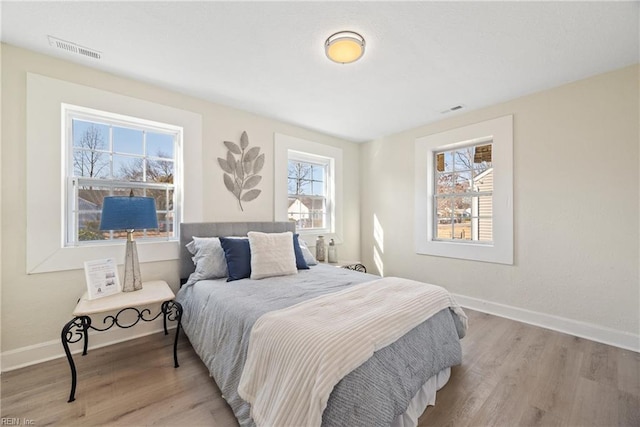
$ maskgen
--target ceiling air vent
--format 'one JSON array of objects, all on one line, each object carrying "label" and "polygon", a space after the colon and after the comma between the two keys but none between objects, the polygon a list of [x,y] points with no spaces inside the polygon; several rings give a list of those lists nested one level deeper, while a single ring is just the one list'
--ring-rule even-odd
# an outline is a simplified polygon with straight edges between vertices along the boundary
[{"label": "ceiling air vent", "polygon": [[444,114],[460,110],[464,108],[464,105],[456,105],[440,112],[442,114]]},{"label": "ceiling air vent", "polygon": [[74,43],[63,40],[57,38],[52,36],[48,36],[49,42],[50,45],[56,48],[64,50],[68,52],[84,56],[95,59],[101,59],[101,52],[88,48],[78,45]]}]

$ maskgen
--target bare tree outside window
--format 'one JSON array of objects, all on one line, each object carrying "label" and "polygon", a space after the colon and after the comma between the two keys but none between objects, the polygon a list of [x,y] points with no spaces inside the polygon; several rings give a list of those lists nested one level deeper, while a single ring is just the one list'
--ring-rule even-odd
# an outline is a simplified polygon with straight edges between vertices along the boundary
[{"label": "bare tree outside window", "polygon": [[[174,180],[174,161],[148,158],[144,161],[140,158],[130,163],[122,164],[119,169],[118,174],[118,179],[128,181],[143,181],[142,171],[143,169],[143,162],[146,163],[146,178],[145,182],[151,182],[173,184]],[[169,201],[164,195],[164,190],[154,190],[148,189],[145,195],[156,198],[156,207],[158,211],[173,210],[172,196]],[[165,153],[159,150],[155,155],[159,158],[165,158],[170,157]],[[161,221],[160,227],[162,230],[163,226]]]},{"label": "bare tree outside window", "polygon": [[[146,182],[173,183],[174,171],[174,161],[146,158]],[[134,162],[122,164],[119,169],[117,175],[119,179],[129,181],[143,181],[142,171],[143,171],[143,158],[139,158],[132,161]],[[157,157],[164,158],[169,157],[164,153],[159,150],[156,154]]]},{"label": "bare tree outside window", "polygon": [[311,180],[312,176],[312,165],[307,163],[298,162],[294,162],[290,161],[288,167],[288,188],[289,194],[304,194],[303,189],[305,179],[306,181]]},{"label": "bare tree outside window", "polygon": [[[105,152],[108,148],[106,137],[100,128],[92,124],[81,134],[74,147],[73,158],[74,172],[75,176],[94,178],[103,178],[109,174],[109,157]],[[78,203],[83,211],[79,218],[83,226],[79,231],[79,240],[104,240],[103,234],[99,230],[99,216],[96,211],[101,207],[105,192],[90,186],[80,187],[78,191],[79,195]]]},{"label": "bare tree outside window", "polygon": [[[173,183],[174,173],[174,162],[165,160],[161,160],[149,159],[147,162],[146,175],[147,173],[147,181],[159,182],[166,183]],[[159,151],[157,154],[157,157],[169,157],[164,153]]]},{"label": "bare tree outside window", "polygon": [[[470,190],[473,185],[473,178],[479,175],[492,167],[492,163],[485,161],[478,163],[474,163],[475,146],[471,146],[453,151],[451,156],[445,156],[444,167],[444,171],[453,171],[450,173],[443,173],[438,176],[437,192],[441,194],[450,192],[459,193],[463,193]],[[438,199],[438,211],[445,212],[451,212],[451,210],[463,210],[470,207],[463,199],[456,199],[452,206],[450,200],[442,199]],[[457,172],[469,172],[467,173],[453,173],[454,169]]]},{"label": "bare tree outside window", "polygon": [[328,227],[328,210],[326,189],[327,171],[327,165],[312,163],[300,160],[292,160],[290,159],[288,163],[288,213],[289,219],[296,221],[298,229],[322,229]]},{"label": "bare tree outside window", "polygon": [[88,177],[92,178],[101,176],[108,173],[109,162],[104,158],[108,156],[103,151],[107,149],[105,137],[97,126],[91,125],[83,133],[79,142],[79,149],[75,149],[73,157],[74,167],[74,172],[76,176]]}]

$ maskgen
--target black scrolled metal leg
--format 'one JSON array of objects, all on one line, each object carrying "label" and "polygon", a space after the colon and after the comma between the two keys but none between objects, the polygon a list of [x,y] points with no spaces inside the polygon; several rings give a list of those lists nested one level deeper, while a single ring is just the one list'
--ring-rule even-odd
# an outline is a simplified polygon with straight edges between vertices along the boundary
[{"label": "black scrolled metal leg", "polygon": [[83,346],[83,351],[82,355],[84,356],[87,355],[88,347],[88,332],[89,328],[91,325],[91,318],[87,316],[82,316],[81,318],[83,326],[83,333],[84,337]]},{"label": "black scrolled metal leg", "polygon": [[164,314],[164,322],[165,334],[168,334],[166,322],[168,320],[173,321],[177,321],[176,333],[174,343],[174,367],[178,369],[179,365],[177,355],[177,348],[181,324],[181,320],[183,311],[181,304],[175,301],[167,301],[162,304],[162,311]]},{"label": "black scrolled metal leg", "polygon": [[343,266],[342,268],[356,271],[365,273],[367,272],[366,268],[363,264],[359,263],[355,263],[357,264],[352,264]]},{"label": "black scrolled metal leg", "polygon": [[177,317],[177,321],[176,334],[174,344],[174,367],[177,368],[179,367],[177,356],[177,349],[178,341],[181,325],[181,321],[183,310],[181,304],[177,302],[175,302],[176,307],[178,313]]},{"label": "black scrolled metal leg", "polygon": [[69,343],[75,343],[84,338],[83,355],[85,355],[87,351],[88,328],[91,322],[89,317],[85,316],[79,316],[68,322],[63,328],[61,334],[61,340],[70,366],[72,381],[70,395],[68,402],[73,402],[75,399],[75,394],[77,379],[77,374],[75,364],[69,347]]},{"label": "black scrolled metal leg", "polygon": [[167,301],[162,303],[161,310],[164,315],[163,318],[164,334],[167,335],[168,335],[167,321],[168,313],[167,308],[170,301]]}]

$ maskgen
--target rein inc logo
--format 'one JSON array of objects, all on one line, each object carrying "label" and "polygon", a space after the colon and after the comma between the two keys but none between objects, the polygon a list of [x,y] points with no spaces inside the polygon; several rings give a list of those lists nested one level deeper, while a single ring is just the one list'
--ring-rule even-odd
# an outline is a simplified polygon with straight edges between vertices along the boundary
[{"label": "rein inc logo", "polygon": [[17,418],[3,417],[1,418],[0,419],[0,425],[3,426],[10,426],[31,425],[35,425],[35,421],[33,419],[23,418]]}]

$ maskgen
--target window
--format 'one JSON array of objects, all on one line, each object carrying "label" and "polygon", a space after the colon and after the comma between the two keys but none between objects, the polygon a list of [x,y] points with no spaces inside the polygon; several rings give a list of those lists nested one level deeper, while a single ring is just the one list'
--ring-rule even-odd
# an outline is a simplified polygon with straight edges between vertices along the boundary
[{"label": "window", "polygon": [[310,239],[317,235],[324,235],[333,239],[338,243],[342,242],[342,222],[343,218],[342,195],[342,149],[336,147],[282,134],[274,133],[274,220],[279,221],[295,221],[299,233]]},{"label": "window", "polygon": [[[136,98],[27,72],[26,79],[26,242],[26,258],[25,269],[27,274],[83,269],[85,260],[95,259],[116,258],[117,262],[123,262],[123,242],[119,240],[106,240],[89,244],[85,241],[74,245],[68,245],[69,216],[72,212],[69,193],[73,164],[71,137],[71,123],[66,112],[74,111],[105,119],[129,123],[133,117],[135,124],[157,129],[159,124],[170,123],[179,136],[174,154],[174,212],[184,222],[203,221],[203,207],[202,116],[196,113]],[[155,238],[140,240],[137,245],[140,262],[154,262],[179,259],[179,241],[169,238]],[[185,170],[183,164],[190,165]],[[174,229],[177,235],[180,229]]]},{"label": "window", "polygon": [[492,145],[490,140],[482,143],[452,150],[440,151],[435,152],[434,184],[435,184],[433,205],[434,211],[434,239],[442,241],[472,241],[482,243],[492,243],[492,200],[493,188]]},{"label": "window", "polygon": [[416,252],[422,254],[509,264],[513,264],[513,134],[512,115],[487,121],[420,138],[415,142],[415,236]]},{"label": "window", "polygon": [[289,220],[295,221],[297,230],[331,230],[331,200],[329,196],[331,159],[289,150],[288,161],[288,207],[287,211]]},{"label": "window", "polygon": [[99,231],[99,223],[104,196],[126,196],[132,193],[137,196],[153,197],[156,202],[159,230],[136,230],[136,239],[165,240],[175,240],[179,218],[178,187],[180,143],[183,131],[179,127],[67,105],[65,111],[67,177],[66,246],[72,246],[90,242],[94,244],[100,241],[126,238],[126,231]]}]

